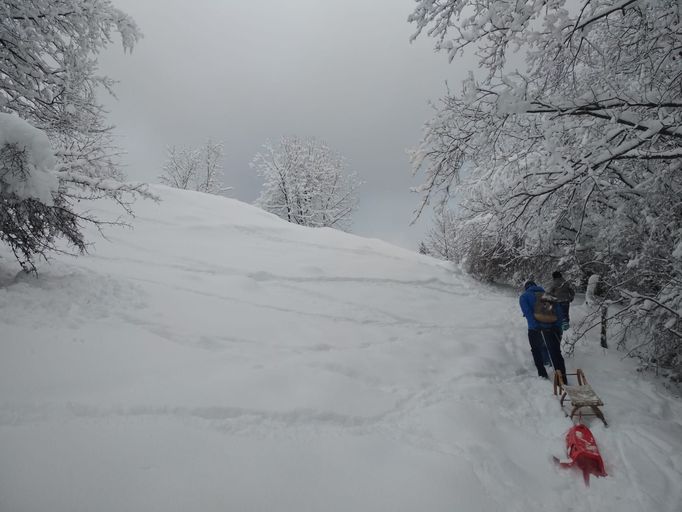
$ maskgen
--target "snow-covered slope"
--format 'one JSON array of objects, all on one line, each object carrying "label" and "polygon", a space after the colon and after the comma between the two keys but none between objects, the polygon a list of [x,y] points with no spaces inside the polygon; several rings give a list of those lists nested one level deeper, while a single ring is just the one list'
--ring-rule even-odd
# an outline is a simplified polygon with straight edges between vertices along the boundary
[{"label": "snow-covered slope", "polygon": [[229,199],[161,188],[162,203],[139,202],[133,229],[110,229],[85,258],[60,257],[37,278],[10,276],[8,254],[0,252],[4,278],[0,287],[0,512],[239,511],[537,511],[556,510],[679,511],[682,500],[682,409],[680,403],[628,370],[618,356],[584,346],[568,367],[582,366],[605,402],[609,428],[591,422],[610,474],[586,489],[578,473],[555,467],[550,454],[563,454],[564,434],[569,426],[547,382],[536,378],[515,296],[487,289],[434,260],[380,242],[325,229],[312,230],[291,225],[261,211]]}]

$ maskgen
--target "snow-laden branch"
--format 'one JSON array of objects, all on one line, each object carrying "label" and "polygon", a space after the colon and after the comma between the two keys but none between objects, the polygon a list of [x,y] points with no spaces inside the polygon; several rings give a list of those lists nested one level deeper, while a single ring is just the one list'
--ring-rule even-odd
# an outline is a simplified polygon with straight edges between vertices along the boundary
[{"label": "snow-laden branch", "polygon": [[159,201],[160,199],[157,195],[150,192],[148,183],[136,182],[119,182],[111,179],[103,178],[95,178],[71,171],[59,171],[58,169],[57,174],[61,182],[79,186],[91,191],[100,191],[112,196],[123,193],[134,193],[144,198]]},{"label": "snow-laden branch", "polygon": [[[572,33],[579,31],[596,22],[618,11],[622,11],[627,7],[642,1],[643,0],[623,0],[614,5],[607,7],[587,18],[583,20],[581,19],[576,25]],[[592,3],[589,0],[585,5]]]},{"label": "snow-laden branch", "polygon": [[[553,113],[561,115],[578,116],[590,116],[629,126],[639,131],[650,132],[653,130],[656,134],[682,139],[682,127],[681,120],[673,121],[667,125],[658,120],[646,119],[629,110],[621,113],[616,113],[613,109],[622,106],[630,106],[622,102],[617,103],[615,102],[610,106],[607,104],[601,105],[592,103],[583,105],[565,106],[548,105],[539,101],[534,101],[530,103],[538,106],[542,108],[529,108],[525,112],[529,114],[548,114]],[[648,108],[657,109],[661,108],[655,104],[648,104]],[[682,106],[676,108],[682,108]]]}]

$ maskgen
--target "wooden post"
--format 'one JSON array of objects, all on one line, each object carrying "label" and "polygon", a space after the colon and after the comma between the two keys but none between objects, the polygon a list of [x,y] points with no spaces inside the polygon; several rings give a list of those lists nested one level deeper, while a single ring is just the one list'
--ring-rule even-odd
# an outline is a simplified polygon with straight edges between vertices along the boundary
[{"label": "wooden post", "polygon": [[600,344],[604,349],[608,348],[607,337],[607,329],[608,307],[604,294],[599,291],[600,285],[600,276],[597,274],[592,274],[588,280],[588,283],[586,293],[586,304],[594,306],[598,305],[600,301],[602,302],[601,309],[601,327]]},{"label": "wooden post", "polygon": [[600,343],[601,347],[608,349],[607,338],[607,326],[608,310],[608,306],[604,305],[601,309],[601,330]]}]

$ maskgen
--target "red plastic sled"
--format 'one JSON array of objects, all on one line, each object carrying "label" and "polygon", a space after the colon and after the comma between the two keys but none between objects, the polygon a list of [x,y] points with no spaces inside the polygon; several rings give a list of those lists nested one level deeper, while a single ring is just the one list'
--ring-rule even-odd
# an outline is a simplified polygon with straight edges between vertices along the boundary
[{"label": "red plastic sled", "polygon": [[574,426],[567,432],[566,439],[566,443],[568,460],[562,461],[555,457],[556,462],[563,467],[571,467],[576,466],[582,470],[585,483],[589,487],[589,478],[590,474],[600,477],[607,476],[604,466],[603,460],[600,454],[594,437],[590,430],[585,425],[579,424]]}]

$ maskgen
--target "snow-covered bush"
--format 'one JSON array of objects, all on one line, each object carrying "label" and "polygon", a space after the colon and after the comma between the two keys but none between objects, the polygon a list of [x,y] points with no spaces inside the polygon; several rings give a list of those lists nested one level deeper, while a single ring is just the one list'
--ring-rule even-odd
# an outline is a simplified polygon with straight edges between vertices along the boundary
[{"label": "snow-covered bush", "polygon": [[[457,232],[463,226],[478,225],[476,236],[461,237],[463,258],[480,257],[482,244],[502,259],[483,273],[494,273],[501,264],[508,282],[534,267],[540,270],[558,266],[585,279],[592,273],[601,274],[609,299],[618,303],[613,321],[642,336],[634,352],[650,363],[682,371],[682,334],[680,330],[682,286],[682,172],[682,30],[680,5],[677,0],[582,0],[571,7],[563,2],[519,2],[508,0],[421,0],[409,19],[418,26],[414,38],[424,31],[437,40],[437,47],[452,59],[469,49],[475,52],[485,76],[470,75],[459,94],[448,93],[437,105],[420,147],[413,154],[415,166],[425,174],[421,209],[436,195],[442,203],[457,195]],[[525,68],[517,69],[507,64],[508,51],[519,48],[526,58]]]},{"label": "snow-covered bush", "polygon": [[17,259],[24,268],[33,269],[32,261],[35,254],[44,254],[48,251],[55,250],[54,241],[57,236],[63,237],[80,250],[84,250],[84,242],[78,226],[77,217],[66,207],[64,199],[60,194],[58,181],[54,173],[56,161],[47,135],[14,115],[0,113],[0,240],[8,244]]},{"label": "snow-covered bush", "polygon": [[357,190],[360,184],[356,174],[346,172],[345,160],[324,143],[313,138],[281,137],[278,147],[266,142],[264,152],[256,154],[251,165],[264,180],[262,192],[256,203],[260,207],[290,222],[311,227],[332,227],[346,230],[350,225],[352,215],[357,205]]},{"label": "snow-covered bush", "polygon": [[[110,91],[113,81],[97,73],[97,54],[110,43],[114,30],[121,35],[124,50],[130,50],[141,35],[133,20],[106,0],[0,0],[0,111],[3,115],[2,164],[2,197],[3,241],[9,243],[23,267],[34,270],[33,256],[54,250],[54,236],[64,236],[80,250],[84,248],[79,223],[89,221],[99,223],[98,219],[85,215],[76,215],[71,207],[72,203],[84,198],[111,198],[127,209],[136,195],[151,197],[143,184],[123,183],[117,160],[119,151],[112,145],[110,127],[105,124],[103,107],[97,100],[98,90]],[[17,115],[31,125],[18,123],[13,115]],[[26,143],[32,136],[34,143]]]}]

